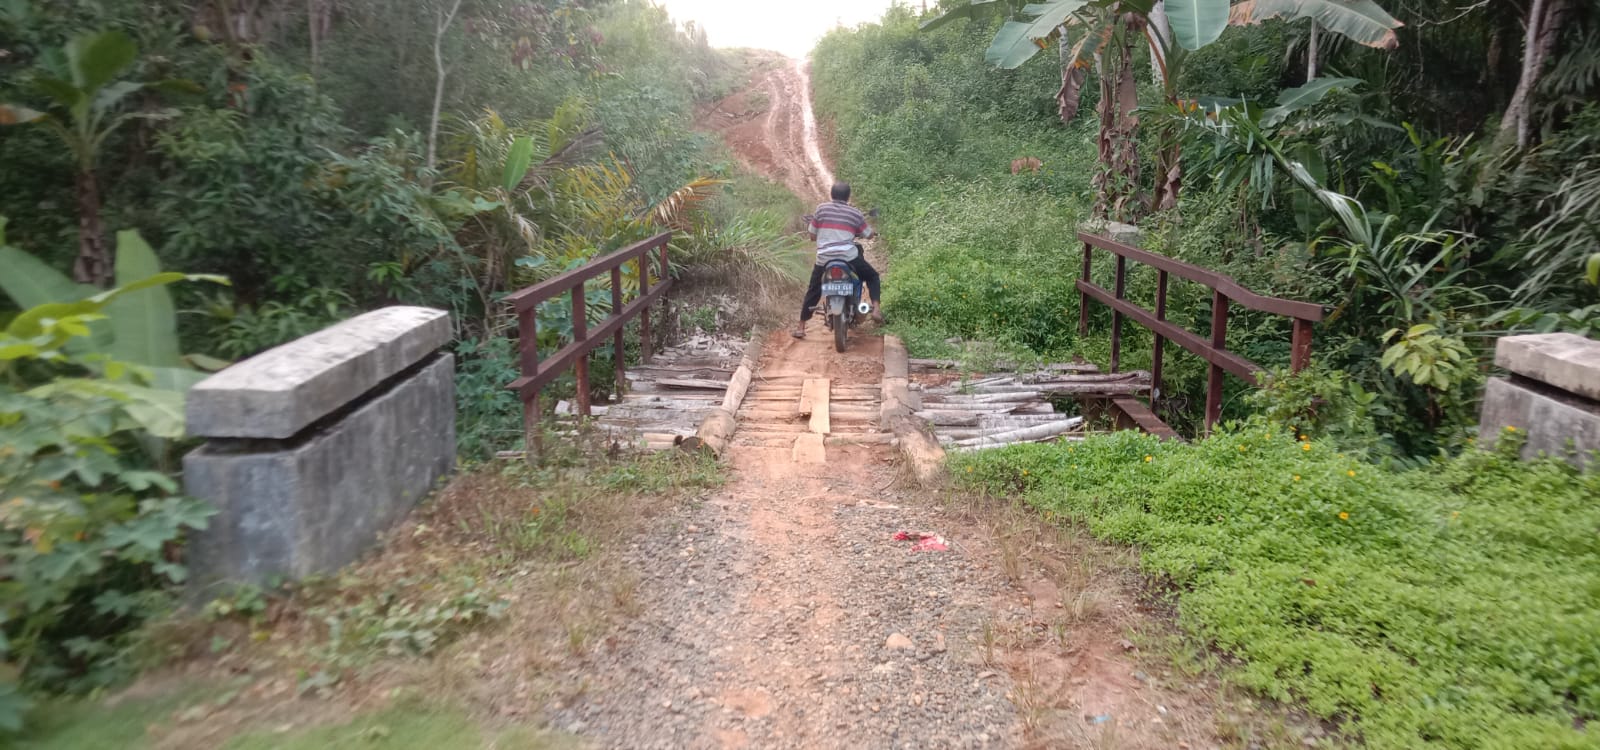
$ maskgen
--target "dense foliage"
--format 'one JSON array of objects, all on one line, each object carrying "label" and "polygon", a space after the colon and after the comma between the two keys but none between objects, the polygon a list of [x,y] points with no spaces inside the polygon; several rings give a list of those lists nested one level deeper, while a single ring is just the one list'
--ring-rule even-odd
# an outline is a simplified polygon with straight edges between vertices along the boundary
[{"label": "dense foliage", "polygon": [[[696,105],[722,94],[744,74],[739,57],[710,49],[702,32],[674,24],[663,9],[642,0],[269,0],[265,2],[60,2],[5,0],[0,11],[0,217],[11,216],[10,247],[0,247],[0,323],[12,326],[0,348],[0,426],[6,434],[0,481],[10,502],[0,520],[5,572],[0,574],[0,726],[16,725],[18,681],[29,691],[89,690],[126,674],[134,629],[162,609],[165,588],[182,579],[180,528],[204,523],[206,509],[174,495],[184,390],[212,370],[373,307],[412,303],[450,310],[457,330],[460,450],[474,460],[521,441],[521,403],[505,388],[515,376],[516,328],[500,300],[506,293],[672,227],[675,271],[784,273],[779,252],[787,224],[742,210],[775,203],[763,192],[747,203],[727,158],[691,125]],[[101,291],[158,273],[161,266],[227,277],[231,285],[187,284],[156,297]],[[539,310],[541,345],[555,348],[573,329],[562,304]],[[610,290],[591,289],[590,315],[609,313]],[[597,387],[610,382],[608,352],[596,358]]]},{"label": "dense foliage", "polygon": [[[1190,446],[1126,432],[1076,443],[1022,446],[957,459],[955,476],[1142,551],[1142,565],[1172,600],[1199,650],[1224,654],[1228,678],[1270,697],[1296,702],[1370,747],[1594,747],[1585,726],[1599,716],[1596,478],[1558,460],[1518,463],[1519,434],[1506,434],[1494,453],[1470,449],[1493,337],[1526,330],[1600,333],[1600,204],[1592,169],[1600,131],[1594,39],[1600,23],[1592,7],[1563,2],[1516,5],[1379,2],[1404,25],[1389,29],[1322,29],[1319,43],[1287,9],[1318,7],[1319,0],[1272,2],[1290,18],[1228,28],[1210,18],[1216,41],[1191,37],[1153,66],[1150,3],[1096,0],[974,5],[961,0],[920,15],[901,6],[877,23],[829,35],[815,53],[817,106],[834,131],[841,174],[859,185],[862,203],[882,205],[893,273],[885,304],[913,349],[931,356],[973,356],[959,340],[996,342],[1018,359],[1083,357],[1106,365],[1109,310],[1093,304],[1090,335],[1078,336],[1077,231],[1109,219],[1137,224],[1140,246],[1228,274],[1261,294],[1328,303],[1333,312],[1317,327],[1314,369],[1290,376],[1287,321],[1234,310],[1228,347],[1271,370],[1258,391],[1230,377],[1224,413],[1246,421]],[[1169,344],[1160,413],[1171,424],[1196,433],[1205,376],[1200,361]],[[1197,333],[1210,328],[1207,290],[1175,282],[1166,316]],[[1151,338],[1140,326],[1124,328],[1123,366],[1149,367]],[[1130,270],[1126,295],[1153,308],[1154,273]],[[1109,288],[1109,260],[1093,272]],[[1217,5],[1193,1],[1184,14]]]},{"label": "dense foliage", "polygon": [[1516,455],[1521,442],[1513,432],[1492,452],[1476,450],[1398,475],[1374,467],[1327,440],[1260,423],[1186,445],[1127,431],[1081,443],[1024,446],[962,460],[957,475],[1023,501],[1052,517],[1083,523],[1098,536],[1140,547],[1144,569],[1172,587],[1183,625],[1241,662],[1230,679],[1274,698],[1297,701],[1371,747],[1594,747],[1594,739],[1577,727],[1600,713],[1600,665],[1593,636],[1600,628],[1600,580],[1597,576],[1600,474],[1581,474],[1558,458],[1523,464]]},{"label": "dense foliage", "polygon": [[[1590,178],[1599,111],[1574,90],[1594,94],[1593,50],[1582,42],[1600,21],[1591,10],[1566,3],[1530,113],[1534,138],[1525,149],[1497,138],[1498,118],[1519,85],[1515,50],[1522,18],[1505,8],[1476,5],[1447,13],[1431,4],[1386,4],[1401,22],[1394,51],[1364,46],[1323,31],[1319,76],[1307,85],[1307,24],[1276,21],[1226,29],[1215,43],[1168,59],[1173,77],[1165,82],[1142,35],[1107,19],[1084,47],[1084,17],[1104,2],[1029,5],[1024,15],[1076,8],[1057,54],[1037,54],[1011,71],[988,68],[984,57],[1011,65],[1002,18],[974,11],[926,31],[912,9],[892,9],[880,22],[824,38],[815,55],[817,105],[834,130],[842,174],[859,184],[863,202],[883,205],[895,274],[885,303],[914,347],[934,353],[948,337],[989,339],[1046,356],[1084,355],[1104,365],[1107,310],[1096,304],[1092,338],[1076,340],[1075,232],[1104,212],[1140,225],[1144,247],[1227,273],[1260,293],[1328,303],[1335,311],[1316,332],[1318,359],[1378,398],[1370,411],[1389,456],[1400,459],[1462,446],[1470,434],[1491,336],[1507,332],[1564,329],[1593,335],[1600,297],[1584,275],[1600,244],[1592,217],[1600,206]],[[1055,95],[1074,68],[1092,67],[1126,37],[1139,106],[1131,118],[1137,149],[1111,201],[1093,117],[1103,90],[1076,79],[1074,116],[1065,125]],[[1288,363],[1288,321],[1244,313],[1229,326],[1229,347],[1269,368]],[[1202,399],[1199,363],[1175,347],[1168,351],[1167,388],[1158,410],[1174,425],[1193,426]],[[1173,287],[1167,315],[1199,332],[1210,326],[1210,296],[1181,282]],[[1163,161],[1176,148],[1182,155],[1182,188],[1174,208],[1154,211]],[[1150,337],[1134,326],[1123,360],[1130,367],[1148,366]],[[1152,304],[1155,276],[1145,268],[1130,275],[1128,297]],[[1246,414],[1245,385],[1230,381],[1226,413]],[[1032,157],[1043,167],[1012,174],[1012,161]],[[967,7],[948,1],[938,11]]]}]

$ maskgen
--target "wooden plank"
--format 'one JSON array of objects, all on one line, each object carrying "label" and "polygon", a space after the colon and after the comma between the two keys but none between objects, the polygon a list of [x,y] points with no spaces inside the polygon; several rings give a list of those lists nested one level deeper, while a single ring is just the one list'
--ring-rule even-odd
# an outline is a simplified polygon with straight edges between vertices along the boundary
[{"label": "wooden plank", "polygon": [[794,441],[792,457],[795,463],[820,464],[826,463],[826,449],[823,435],[814,433],[800,434]]},{"label": "wooden plank", "polygon": [[797,407],[797,413],[804,416],[810,415],[813,411],[817,402],[827,400],[831,384],[828,379],[808,378],[803,383]]},{"label": "wooden plank", "polygon": [[[829,386],[831,381],[822,379],[820,387],[811,387],[813,399],[811,405],[810,428],[811,432],[824,435],[831,431],[831,405],[829,399]],[[817,381],[807,381],[808,386]]]},{"label": "wooden plank", "polygon": [[1164,423],[1152,410],[1142,402],[1130,396],[1112,398],[1114,407],[1135,422],[1142,431],[1165,439],[1182,440],[1181,436],[1172,428]]},{"label": "wooden plank", "polygon": [[706,390],[723,391],[727,388],[728,382],[723,380],[692,378],[666,378],[656,380],[655,384],[668,388],[695,390]]}]

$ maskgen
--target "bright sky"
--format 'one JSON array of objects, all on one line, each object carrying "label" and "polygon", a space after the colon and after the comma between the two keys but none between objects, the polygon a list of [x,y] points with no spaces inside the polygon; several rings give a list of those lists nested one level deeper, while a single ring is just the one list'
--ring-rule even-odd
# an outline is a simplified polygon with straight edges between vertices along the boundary
[{"label": "bright sky", "polygon": [[837,25],[853,26],[865,22],[878,20],[894,0],[717,0],[656,0],[678,22],[692,20],[706,30],[710,43],[717,47],[749,47],[773,50],[798,58],[806,56],[821,37]]}]

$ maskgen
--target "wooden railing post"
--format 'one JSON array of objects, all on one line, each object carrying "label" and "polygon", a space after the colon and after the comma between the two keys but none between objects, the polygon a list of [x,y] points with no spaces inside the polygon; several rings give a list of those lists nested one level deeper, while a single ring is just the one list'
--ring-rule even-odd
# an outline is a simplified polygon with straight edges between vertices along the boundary
[{"label": "wooden railing post", "polygon": [[[648,364],[652,357],[651,324],[651,311],[647,305],[640,313],[641,362]],[[647,255],[640,255],[637,259],[637,263],[639,275],[639,288],[641,297],[647,296],[650,289],[650,263]]]},{"label": "wooden railing post", "polygon": [[[1154,346],[1152,358],[1152,388],[1150,401],[1153,409],[1161,393],[1165,338],[1158,332],[1154,332]],[[1168,280],[1168,272],[1164,269],[1158,269],[1158,279],[1155,314],[1158,321],[1166,321],[1166,315]]]},{"label": "wooden railing post", "polygon": [[[579,415],[586,418],[591,416],[591,399],[589,373],[589,353],[584,353],[575,360],[576,388],[576,397]],[[586,286],[583,282],[572,288],[572,319],[573,339],[574,343],[582,343],[588,339],[587,331]]]},{"label": "wooden railing post", "polygon": [[[613,340],[613,356],[616,396],[619,401],[626,390],[627,383],[625,365],[625,326],[619,326],[616,330]],[[612,316],[621,316],[623,308],[623,277],[620,265],[611,270],[612,302]]]},{"label": "wooden railing post", "polygon": [[[1082,269],[1080,279],[1087,284],[1091,281],[1093,244],[1085,242],[1083,249]],[[1086,337],[1088,333],[1089,297],[1084,294],[1080,294],[1080,318],[1078,331],[1079,337]]]},{"label": "wooden railing post", "polygon": [[[1123,315],[1120,310],[1113,309],[1110,361],[1110,372],[1115,373],[1119,371]],[[1121,300],[1125,297],[1126,275],[1126,258],[1119,254],[1115,261],[1114,296],[1117,300]]]},{"label": "wooden railing post", "polygon": [[1298,373],[1309,367],[1312,347],[1312,321],[1296,318],[1293,323],[1291,350],[1291,372]]},{"label": "wooden railing post", "polygon": [[[539,362],[537,344],[538,335],[537,324],[537,305],[530,305],[518,311],[519,333],[519,368],[523,376],[533,376],[537,371]],[[540,407],[538,393],[534,392],[530,397],[523,399],[524,414],[523,418],[525,457],[530,464],[542,458],[543,452]]]},{"label": "wooden railing post", "polygon": [[[669,251],[668,247],[669,243],[668,239],[663,239],[659,249],[659,278],[664,282],[671,278],[669,255]],[[661,301],[663,312],[663,320],[666,321],[670,313],[670,305],[668,296],[664,294]]]},{"label": "wooden railing post", "polygon": [[[1209,367],[1204,429],[1208,435],[1220,418],[1224,372],[1221,366],[1213,361]],[[1220,291],[1214,290],[1212,308],[1211,345],[1216,350],[1224,350],[1226,346],[1226,333],[1229,299]]]}]

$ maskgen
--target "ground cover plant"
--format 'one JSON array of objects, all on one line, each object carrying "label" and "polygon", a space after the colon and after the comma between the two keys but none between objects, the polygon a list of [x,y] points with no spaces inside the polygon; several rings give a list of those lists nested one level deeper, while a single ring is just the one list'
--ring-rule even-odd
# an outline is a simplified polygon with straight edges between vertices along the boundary
[{"label": "ground cover plant", "polygon": [[1411,471],[1387,472],[1319,437],[1256,421],[1187,445],[1127,431],[1078,443],[1021,446],[963,457],[954,464],[955,476],[1003,496],[1012,496],[1061,523],[1080,524],[1099,537],[1139,548],[1142,568],[1176,605],[1179,621],[1197,642],[1228,657],[1228,679],[1272,698],[1297,702],[1337,727],[1343,736],[1375,748],[1452,747],[1596,747],[1596,738],[1582,727],[1600,714],[1600,658],[1594,633],[1600,632],[1600,511],[1600,474],[1581,474],[1560,458],[1521,463],[1514,429],[1493,452],[1476,450]]}]

